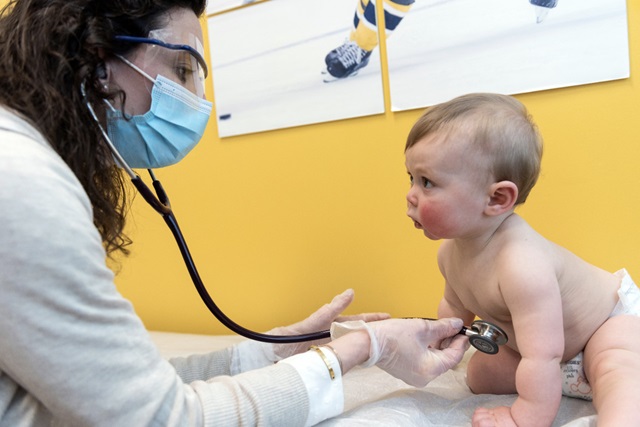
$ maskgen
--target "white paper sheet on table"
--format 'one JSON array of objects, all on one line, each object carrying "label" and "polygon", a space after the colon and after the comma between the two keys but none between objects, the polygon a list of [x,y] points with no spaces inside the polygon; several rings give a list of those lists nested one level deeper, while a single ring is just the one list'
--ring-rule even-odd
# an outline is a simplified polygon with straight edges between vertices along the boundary
[{"label": "white paper sheet on table", "polygon": [[[424,388],[418,389],[407,385],[376,367],[368,368],[357,368],[349,372],[344,379],[345,395],[345,412],[339,416],[318,424],[323,427],[336,426],[365,426],[369,427],[382,426],[470,426],[473,412],[477,406],[492,407],[512,404],[517,396],[473,395],[465,384],[465,370],[469,359],[475,350],[471,348],[465,356],[463,362],[454,369],[437,378]],[[167,358],[211,351],[229,346],[241,341],[242,337],[230,335],[220,336],[213,336],[158,332],[151,332],[151,336],[163,356]],[[553,427],[590,427],[596,425],[595,411],[591,403],[583,400],[564,397]]]},{"label": "white paper sheet on table", "polygon": [[[515,399],[515,395],[502,396],[496,395],[473,395],[465,383],[465,373],[468,360],[475,350],[471,349],[467,353],[462,363],[452,370],[437,378],[422,389],[411,387],[375,367],[364,369],[354,369],[345,378],[345,414],[319,424],[324,427],[336,426],[470,426],[472,413],[478,407],[510,406]],[[595,426],[595,411],[591,403],[583,400],[563,397],[560,409],[553,426],[578,427],[588,427]]]}]

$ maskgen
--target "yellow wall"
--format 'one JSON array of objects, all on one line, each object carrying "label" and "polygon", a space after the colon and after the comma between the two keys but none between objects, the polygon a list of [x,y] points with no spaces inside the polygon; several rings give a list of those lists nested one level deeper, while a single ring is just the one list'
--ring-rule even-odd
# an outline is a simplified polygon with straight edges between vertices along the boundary
[{"label": "yellow wall", "polygon": [[[356,289],[356,299],[351,311],[387,311],[396,316],[434,316],[443,285],[434,259],[438,244],[425,239],[405,216],[405,193],[408,187],[402,150],[407,132],[422,111],[416,110],[275,131],[219,140],[213,119],[203,140],[185,162],[157,173],[168,191],[201,273],[214,299],[229,315],[247,327],[262,330],[298,320],[348,286]],[[640,77],[640,30],[636,24],[640,18],[640,3],[629,1],[631,79],[516,96],[530,108],[546,139],[542,178],[520,213],[544,235],[607,270],[625,267],[640,281]],[[117,284],[150,329],[217,334],[229,333],[207,311],[195,292],[163,220],[138,198],[129,224],[134,243],[131,257],[123,262]]]}]

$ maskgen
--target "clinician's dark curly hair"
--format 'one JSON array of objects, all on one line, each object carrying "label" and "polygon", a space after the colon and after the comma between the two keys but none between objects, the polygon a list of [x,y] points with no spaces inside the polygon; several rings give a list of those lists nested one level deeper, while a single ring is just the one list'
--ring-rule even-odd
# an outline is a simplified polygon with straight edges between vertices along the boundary
[{"label": "clinician's dark curly hair", "polygon": [[0,13],[0,103],[20,113],[40,131],[78,177],[93,205],[94,220],[109,254],[118,251],[128,253],[126,246],[131,242],[123,232],[127,203],[125,177],[116,166],[99,130],[92,119],[80,92],[80,84],[86,80],[87,96],[100,118],[104,116],[104,99],[108,96],[99,82],[103,61],[98,54],[125,54],[136,45],[115,43],[114,36],[118,34],[146,37],[149,31],[165,27],[169,11],[176,8],[190,9],[199,17],[205,12],[206,0],[11,0]]}]

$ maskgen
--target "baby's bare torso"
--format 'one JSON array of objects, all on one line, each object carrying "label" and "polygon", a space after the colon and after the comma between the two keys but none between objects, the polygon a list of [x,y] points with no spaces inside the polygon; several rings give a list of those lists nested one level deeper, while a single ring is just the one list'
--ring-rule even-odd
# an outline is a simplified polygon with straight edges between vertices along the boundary
[{"label": "baby's bare torso", "polygon": [[[617,291],[621,280],[613,274],[588,263],[569,251],[543,238],[515,214],[507,226],[494,236],[484,249],[470,258],[462,256],[456,252],[456,245],[449,240],[441,246],[440,264],[448,286],[455,294],[463,306],[478,317],[496,324],[504,330],[510,338],[508,346],[518,351],[517,341],[527,337],[516,337],[511,312],[503,296],[501,277],[501,263],[509,262],[511,250],[519,255],[519,265],[523,263],[522,274],[525,278],[529,269],[550,269],[554,273],[561,300],[563,324],[557,326],[563,328],[565,345],[562,361],[569,360],[583,349],[594,332],[605,322],[618,300]],[[528,255],[532,261],[527,263]],[[546,316],[542,311],[539,316]]]}]

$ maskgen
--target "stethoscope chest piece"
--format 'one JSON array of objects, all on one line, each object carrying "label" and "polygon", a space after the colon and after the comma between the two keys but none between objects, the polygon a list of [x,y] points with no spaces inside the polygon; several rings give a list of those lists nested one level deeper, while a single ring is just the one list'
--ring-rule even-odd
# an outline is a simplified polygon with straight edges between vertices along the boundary
[{"label": "stethoscope chest piece", "polygon": [[480,351],[489,354],[496,354],[499,350],[499,346],[506,344],[508,340],[507,334],[499,327],[483,320],[474,321],[470,327],[464,327],[460,333],[469,337],[470,344]]}]

